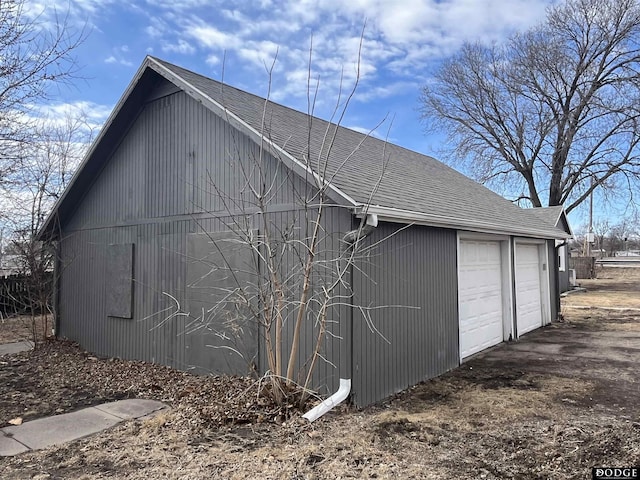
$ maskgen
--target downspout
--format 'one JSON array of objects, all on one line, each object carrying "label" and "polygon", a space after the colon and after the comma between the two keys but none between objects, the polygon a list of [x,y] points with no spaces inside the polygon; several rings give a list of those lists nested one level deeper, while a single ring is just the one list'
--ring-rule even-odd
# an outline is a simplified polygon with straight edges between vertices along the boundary
[{"label": "downspout", "polygon": [[515,239],[512,235],[510,238],[510,248],[511,252],[510,257],[511,279],[512,305],[511,304],[512,312],[512,339],[514,340],[518,338],[517,306],[516,272],[515,264],[516,246]]},{"label": "downspout", "polygon": [[[559,249],[564,246],[568,245],[568,241],[565,239],[562,243],[554,247],[555,255],[554,265],[555,267],[555,282],[556,292],[554,292],[556,308],[556,319],[559,319],[561,314],[560,287],[559,261]],[[565,265],[565,270],[568,270],[568,265]]]},{"label": "downspout", "polygon": [[[340,322],[341,338],[341,360],[342,358],[341,376],[338,390],[332,395],[304,414],[303,417],[312,422],[319,418],[332,409],[347,399],[351,391],[351,385],[353,353],[352,344],[353,322],[353,306],[352,304],[350,314],[345,321]],[[343,236],[343,243],[344,253],[349,253],[353,248],[355,244],[363,239],[371,233],[378,225],[378,219],[376,214],[367,214],[357,229],[349,231]]]},{"label": "downspout", "polygon": [[53,309],[53,330],[52,335],[57,338],[59,336],[60,328],[60,277],[61,261],[60,257],[61,247],[61,240],[59,240],[55,242],[54,241],[52,246],[54,254],[53,271],[52,285],[53,291],[52,305]]}]

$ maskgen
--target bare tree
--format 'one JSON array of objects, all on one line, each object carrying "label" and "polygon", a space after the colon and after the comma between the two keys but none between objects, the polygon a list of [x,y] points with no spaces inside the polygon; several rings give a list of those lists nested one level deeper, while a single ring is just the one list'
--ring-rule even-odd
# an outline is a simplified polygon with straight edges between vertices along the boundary
[{"label": "bare tree", "polygon": [[593,223],[594,243],[595,249],[599,251],[598,256],[604,256],[602,252],[604,251],[605,247],[605,241],[611,229],[610,221],[606,220],[598,220]]},{"label": "bare tree", "polygon": [[535,206],[564,205],[568,213],[587,199],[593,190],[630,199],[637,193],[640,168],[638,144],[640,139],[640,6],[636,0],[569,0],[549,8],[545,22],[539,26],[510,38],[505,44],[488,47],[478,44],[466,44],[455,57],[445,61],[422,91],[421,113],[429,128],[443,129],[449,136],[458,158],[450,162],[465,162],[480,181],[499,185]]},{"label": "bare tree", "polygon": [[607,245],[608,255],[609,257],[619,256],[621,252],[625,252],[629,247],[629,241],[637,229],[632,219],[624,219],[611,227],[608,233],[609,233],[605,243]]},{"label": "bare tree", "polygon": [[7,173],[2,189],[3,207],[6,216],[2,220],[3,228],[11,233],[8,246],[14,260],[12,267],[15,274],[19,275],[24,283],[25,294],[15,300],[16,313],[27,313],[34,343],[47,334],[48,309],[51,302],[54,258],[51,247],[35,239],[53,205],[65,189],[92,137],[92,132],[82,112],[76,115],[67,114],[65,118],[41,119],[32,125],[35,141],[24,143],[16,151],[21,168]]},{"label": "bare tree", "polygon": [[[339,233],[329,227],[337,212],[344,210],[331,199],[331,187],[334,176],[340,174],[360,145],[356,145],[348,152],[334,147],[341,134],[340,125],[357,87],[357,77],[352,90],[339,94],[330,122],[324,122],[308,115],[307,137],[301,160],[304,171],[302,177],[285,167],[290,162],[267,144],[271,137],[272,105],[268,94],[263,106],[260,142],[254,149],[247,149],[240,138],[233,138],[226,163],[237,179],[238,190],[233,197],[213,174],[209,176],[210,193],[221,204],[211,214],[224,225],[225,232],[208,233],[204,222],[200,229],[208,235],[209,247],[202,257],[186,259],[190,263],[199,262],[203,268],[187,287],[203,291],[195,309],[191,303],[188,312],[175,312],[189,316],[185,333],[209,334],[224,341],[210,347],[231,350],[249,364],[253,359],[233,343],[247,336],[247,328],[256,327],[266,365],[265,392],[278,405],[304,405],[315,385],[314,373],[321,362],[330,362],[325,356],[326,340],[341,335],[338,320],[341,310],[351,308],[352,296],[350,273],[355,262],[376,245],[365,247],[362,240],[370,231],[365,214],[355,229]],[[388,153],[381,147],[379,159],[371,158],[371,168],[380,169],[379,182],[384,174]],[[314,111],[316,87],[309,76],[309,112]],[[288,198],[286,212],[276,207],[281,198]],[[363,136],[361,142],[370,141],[369,136]],[[372,196],[378,185],[371,185]],[[269,90],[271,86],[271,68],[269,74]],[[362,307],[364,312],[373,307]]]},{"label": "bare tree", "polygon": [[34,140],[32,107],[49,97],[52,88],[71,79],[77,72],[76,61],[72,53],[85,37],[84,31],[72,28],[65,16],[55,18],[55,22],[47,22],[28,10],[29,6],[25,0],[8,0],[0,2],[0,182],[4,182],[6,177],[20,168],[20,157],[24,144]]}]

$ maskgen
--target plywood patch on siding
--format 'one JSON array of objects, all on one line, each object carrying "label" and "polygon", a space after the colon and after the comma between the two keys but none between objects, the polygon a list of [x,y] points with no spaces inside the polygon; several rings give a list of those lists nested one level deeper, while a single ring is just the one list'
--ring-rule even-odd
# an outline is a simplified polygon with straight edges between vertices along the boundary
[{"label": "plywood patch on siding", "polygon": [[134,246],[131,242],[127,244],[109,245],[107,249],[107,266],[106,272],[107,292],[107,315],[112,317],[127,318],[132,318],[133,314],[133,264]]},{"label": "plywood patch on siding", "polygon": [[187,274],[186,305],[188,313],[187,325],[184,332],[186,344],[186,361],[190,368],[200,373],[233,373],[247,372],[257,356],[257,329],[248,309],[243,306],[241,296],[250,296],[252,281],[255,283],[252,252],[248,246],[239,241],[237,234],[230,232],[188,234],[187,244]]}]

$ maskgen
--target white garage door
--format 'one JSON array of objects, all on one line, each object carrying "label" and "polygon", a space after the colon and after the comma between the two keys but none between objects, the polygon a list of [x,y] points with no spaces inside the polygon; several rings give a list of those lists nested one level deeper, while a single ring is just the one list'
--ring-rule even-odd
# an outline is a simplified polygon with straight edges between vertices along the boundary
[{"label": "white garage door", "polygon": [[521,244],[516,246],[516,291],[517,313],[517,331],[519,336],[531,331],[542,326],[542,310],[541,299],[540,266],[538,246]]},{"label": "white garage door", "polygon": [[462,359],[499,343],[503,341],[502,298],[502,275],[500,247],[500,242],[464,240],[460,242],[459,285],[459,326],[460,358]]}]

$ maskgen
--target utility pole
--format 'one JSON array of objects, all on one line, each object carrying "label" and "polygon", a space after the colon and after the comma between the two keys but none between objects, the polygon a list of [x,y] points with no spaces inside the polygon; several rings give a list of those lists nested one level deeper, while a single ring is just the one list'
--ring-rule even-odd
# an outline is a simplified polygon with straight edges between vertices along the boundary
[{"label": "utility pole", "polygon": [[591,178],[591,188],[589,204],[589,231],[587,235],[587,244],[586,253],[591,265],[590,270],[590,278],[595,278],[595,266],[594,259],[590,257],[592,257],[591,248],[591,244],[595,241],[593,230],[593,201],[594,181],[594,177],[592,173]]},{"label": "utility pole", "polygon": [[586,248],[584,249],[587,257],[591,257],[591,244],[594,240],[593,227],[593,200],[594,178],[591,174],[591,190],[589,198],[589,225],[588,232],[586,238]]}]

